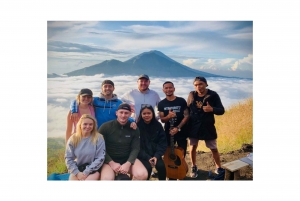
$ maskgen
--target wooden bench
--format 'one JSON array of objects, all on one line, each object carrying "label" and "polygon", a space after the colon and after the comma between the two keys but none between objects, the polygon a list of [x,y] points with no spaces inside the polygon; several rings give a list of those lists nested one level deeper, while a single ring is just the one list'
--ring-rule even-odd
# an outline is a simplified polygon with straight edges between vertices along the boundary
[{"label": "wooden bench", "polygon": [[240,176],[240,172],[239,170],[244,167],[248,166],[249,164],[244,162],[240,160],[237,160],[230,162],[222,165],[222,166],[225,170],[225,176],[224,180],[239,180]]}]

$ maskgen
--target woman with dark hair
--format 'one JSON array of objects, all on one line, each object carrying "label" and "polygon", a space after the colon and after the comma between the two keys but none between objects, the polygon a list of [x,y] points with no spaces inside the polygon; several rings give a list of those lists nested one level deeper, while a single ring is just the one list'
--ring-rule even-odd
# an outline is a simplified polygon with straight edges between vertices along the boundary
[{"label": "woman with dark hair", "polygon": [[155,115],[154,109],[151,105],[145,104],[147,105],[142,105],[139,116],[137,125],[140,131],[140,151],[138,155],[138,158],[143,164],[146,168],[148,172],[148,181],[152,171],[152,167],[155,167],[158,172],[158,180],[166,180],[166,170],[164,162],[162,158],[167,148],[167,141],[165,133],[161,123],[156,120]]}]

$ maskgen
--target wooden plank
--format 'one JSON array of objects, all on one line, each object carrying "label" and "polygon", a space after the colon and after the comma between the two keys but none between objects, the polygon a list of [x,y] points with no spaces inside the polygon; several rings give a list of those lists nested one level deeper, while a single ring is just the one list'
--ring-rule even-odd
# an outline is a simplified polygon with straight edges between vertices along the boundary
[{"label": "wooden plank", "polygon": [[221,165],[224,167],[222,168],[224,168],[232,172],[233,172],[240,169],[241,168],[250,165],[240,160],[236,160],[231,162]]},{"label": "wooden plank", "polygon": [[234,178],[234,173],[226,169],[225,168],[225,173],[224,180],[233,180]]},{"label": "wooden plank", "polygon": [[240,176],[240,170],[236,170],[234,173],[234,180],[239,180]]}]

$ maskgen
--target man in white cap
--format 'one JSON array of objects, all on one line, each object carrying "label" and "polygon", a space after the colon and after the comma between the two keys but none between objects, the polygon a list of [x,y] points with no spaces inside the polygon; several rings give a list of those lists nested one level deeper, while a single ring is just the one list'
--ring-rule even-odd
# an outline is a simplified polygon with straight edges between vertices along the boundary
[{"label": "man in white cap", "polygon": [[[149,89],[150,81],[149,76],[145,74],[141,74],[138,78],[137,82],[138,86],[138,88],[130,91],[124,94],[121,98],[121,100],[129,104],[134,107],[134,115],[132,115],[135,120],[138,120],[140,111],[142,107],[142,106],[147,104],[150,105],[157,110],[157,106],[161,99],[156,91]],[[159,118],[159,116],[156,117]]]}]

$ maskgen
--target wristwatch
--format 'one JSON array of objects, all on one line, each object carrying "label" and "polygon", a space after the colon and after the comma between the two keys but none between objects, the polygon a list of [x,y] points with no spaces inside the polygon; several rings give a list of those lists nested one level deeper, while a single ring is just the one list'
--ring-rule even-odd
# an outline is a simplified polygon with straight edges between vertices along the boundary
[{"label": "wristwatch", "polygon": [[180,132],[182,130],[177,126],[178,131]]}]

